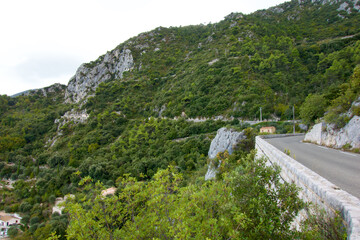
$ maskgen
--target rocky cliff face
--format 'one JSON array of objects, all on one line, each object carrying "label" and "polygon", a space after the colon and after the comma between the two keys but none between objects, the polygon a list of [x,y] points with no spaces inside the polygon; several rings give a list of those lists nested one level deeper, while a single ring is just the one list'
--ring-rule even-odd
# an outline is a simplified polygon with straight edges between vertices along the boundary
[{"label": "rocky cliff face", "polygon": [[347,148],[354,149],[360,149],[360,117],[355,114],[352,109],[360,107],[360,96],[358,99],[353,102],[350,109],[346,113],[342,113],[348,117],[349,117],[350,121],[341,129],[337,129],[334,124],[319,123],[313,126],[310,130],[305,136],[304,141],[315,143],[321,145],[337,148],[342,148],[347,144]]},{"label": "rocky cliff face", "polygon": [[[339,12],[338,17],[342,18],[343,19],[347,17],[349,15],[353,13],[360,12],[360,0],[310,0],[298,0],[299,5],[302,5],[308,3],[314,4],[325,5],[327,4],[337,6],[337,11]],[[293,18],[296,19],[296,18],[297,17]]]},{"label": "rocky cliff face", "polygon": [[67,86],[57,83],[56,83],[52,85],[51,86],[39,89],[34,89],[26,91],[14,95],[11,97],[15,97],[23,95],[24,96],[29,96],[39,94],[44,95],[42,96],[46,97],[50,94],[56,93],[60,93],[64,91],[66,87]]},{"label": "rocky cliff face", "polygon": [[359,5],[359,0],[345,0],[347,1],[341,0],[310,0],[312,1],[308,0],[298,0],[299,4],[303,4],[309,2],[314,3],[318,3],[322,5],[329,4],[331,5],[340,3],[342,4],[346,3],[347,4],[352,3],[354,6]]},{"label": "rocky cliff face", "polygon": [[[246,139],[246,135],[242,132],[238,132],[232,129],[228,129],[224,127],[225,128],[220,128],[217,132],[217,134],[213,140],[212,140],[208,154],[209,158],[212,159],[216,158],[216,156],[219,152],[223,152],[227,150],[229,154],[232,154],[237,144],[243,140]],[[217,171],[218,166],[214,166],[212,162],[208,165],[208,170],[205,176],[205,180],[207,180],[215,178]]]},{"label": "rocky cliff face", "polygon": [[75,75],[69,82],[65,95],[65,102],[70,103],[74,102],[78,103],[85,99],[89,93],[95,91],[96,88],[100,83],[113,78],[115,79],[118,78],[122,80],[124,72],[132,70],[134,63],[133,57],[130,50],[125,48],[121,50],[116,49],[99,58],[96,62],[88,64],[84,64],[79,67]]},{"label": "rocky cliff face", "polygon": [[208,155],[210,159],[214,159],[219,152],[223,152],[226,150],[231,154],[233,153],[234,149],[238,143],[242,140],[246,138],[246,137],[243,132],[238,132],[233,129],[228,129],[224,127],[220,128],[217,132],[217,134],[213,140],[212,140],[208,154]]},{"label": "rocky cliff face", "polygon": [[309,141],[321,145],[337,148],[342,148],[346,145],[353,149],[360,149],[360,116],[354,116],[349,122],[346,126],[338,130],[332,124],[320,123],[314,125],[312,129],[305,135],[304,141]]}]

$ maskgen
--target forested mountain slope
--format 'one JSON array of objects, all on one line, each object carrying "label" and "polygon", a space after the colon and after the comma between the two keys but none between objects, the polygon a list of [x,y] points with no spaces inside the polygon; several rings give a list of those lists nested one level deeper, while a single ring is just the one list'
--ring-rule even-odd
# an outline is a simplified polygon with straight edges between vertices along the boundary
[{"label": "forested mountain slope", "polygon": [[95,95],[84,107],[91,111],[101,108],[111,103],[113,110],[122,112],[126,115],[158,116],[161,108],[161,115],[170,117],[179,116],[184,111],[188,117],[223,115],[252,119],[262,105],[266,117],[273,113],[286,118],[286,107],[294,104],[299,106],[309,93],[328,93],[330,101],[339,90],[337,86],[347,81],[359,59],[358,30],[357,26],[359,22],[358,5],[332,2],[328,3],[303,1],[300,5],[298,1],[292,1],[270,9],[247,15],[233,13],[227,16],[224,21],[214,24],[167,28],[159,28],[131,39],[95,61],[81,67],[75,79],[70,82],[66,97],[79,103],[81,92],[73,86],[84,86],[84,82],[96,79],[95,85],[104,82]]},{"label": "forested mountain slope", "polygon": [[[131,174],[138,182],[148,181],[161,169],[166,169],[169,165],[181,173],[184,179],[178,187],[203,182],[209,145],[217,129],[226,125],[244,129],[249,125],[239,123],[239,119],[248,120],[258,119],[260,106],[264,118],[292,119],[292,105],[298,111],[309,94],[320,96],[325,108],[344,94],[360,61],[360,0],[336,0],[308,1],[294,0],[272,8],[250,14],[232,13],[219,23],[181,27],[159,28],[132,38],[92,62],[81,65],[67,86],[56,85],[40,90],[31,91],[16,97],[0,96],[0,174],[2,181],[1,207],[9,212],[20,212],[24,217],[24,238],[45,239],[52,231],[63,236],[68,223],[68,216],[54,216],[49,220],[55,199],[69,193],[80,194],[78,199],[84,199],[89,190],[77,184],[90,176],[95,183],[98,179],[108,186],[121,186],[120,181],[130,181],[126,174]],[[251,139],[259,126],[246,130],[249,142],[243,146],[237,156],[243,159],[244,167],[253,166],[244,155],[251,149]],[[211,120],[200,122],[187,122],[186,118],[221,116],[236,119],[227,122]],[[285,123],[277,123],[277,131],[285,133],[293,129]],[[232,164],[241,163],[232,158]],[[16,181],[9,185],[8,180]]]}]

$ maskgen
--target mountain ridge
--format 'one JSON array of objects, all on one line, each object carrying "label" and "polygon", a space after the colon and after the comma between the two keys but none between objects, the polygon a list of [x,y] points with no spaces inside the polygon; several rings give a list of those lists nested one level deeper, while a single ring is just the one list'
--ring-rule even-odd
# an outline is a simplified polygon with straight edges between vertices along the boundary
[{"label": "mountain ridge", "polygon": [[[122,43],[112,50],[101,56],[94,61],[87,63],[83,63],[77,70],[75,75],[68,81],[65,97],[65,102],[69,103],[73,102],[77,103],[83,99],[87,93],[87,90],[94,91],[99,84],[112,78],[123,78],[122,74],[133,69],[133,58],[131,54],[131,50],[127,48],[127,43],[130,47],[137,39],[145,39],[148,33],[150,37],[156,36],[156,31],[160,31],[164,27],[159,27],[148,32],[142,33]],[[298,3],[298,6],[311,4],[312,5],[317,4],[324,5],[326,4],[331,5],[338,4],[337,11],[346,11],[349,15],[354,9],[360,12],[360,0],[292,0],[264,10],[259,10],[247,15],[240,13],[232,13],[224,17],[223,21],[236,19],[237,20],[241,19],[245,16],[261,14],[265,17],[269,13],[281,14],[285,12],[285,10],[294,10],[293,3]],[[124,69],[115,69],[107,68],[103,66],[113,60],[112,64],[115,64],[119,68],[124,60]],[[81,75],[86,75],[89,70],[92,75],[88,78],[92,80],[89,85],[81,86],[87,80],[81,79]],[[132,46],[141,50],[149,47],[148,44],[141,44]],[[100,63],[100,66],[96,66],[97,69],[92,69],[94,63]],[[288,16],[288,20],[293,20],[296,18]],[[77,91],[79,91],[79,97],[75,96]],[[124,51],[127,53],[123,55],[119,52]],[[98,73],[95,71],[98,69],[102,69]],[[236,25],[230,25],[230,29]],[[141,67],[138,63],[138,68],[142,68]],[[210,35],[208,39],[212,39]],[[116,75],[111,77],[111,74]],[[19,93],[12,96],[17,96]],[[105,71],[107,74],[103,75]],[[114,63],[118,60],[117,64]],[[125,47],[119,47],[123,45]]]},{"label": "mountain ridge", "polygon": [[[226,45],[239,44],[230,39],[226,32],[230,31],[234,32],[233,36],[237,35],[236,42],[242,42],[246,39],[257,41],[262,37],[259,31],[261,28],[256,32],[247,26],[251,26],[252,17],[262,14],[265,19],[271,19],[276,22],[276,16],[285,12],[281,11],[274,11],[274,9],[285,8],[292,12],[297,12],[300,6],[313,7],[320,3],[321,7],[317,10],[322,11],[322,8],[329,7],[333,9],[338,9],[340,5],[348,1],[292,1],[281,4],[276,7],[246,15],[239,13],[234,13],[227,16],[223,21],[214,24],[191,26],[182,28],[158,28],[147,33],[143,33],[121,44],[113,50],[109,52],[106,56],[114,51],[129,51],[129,60],[131,57],[131,72],[129,67],[124,67],[129,76],[125,78],[114,76],[115,70],[110,67],[104,72],[96,77],[101,79],[100,82],[104,82],[119,78],[124,81],[141,81],[145,78],[149,80],[152,76],[145,72],[147,66],[149,69],[149,60],[146,56],[151,52],[153,57],[158,58],[153,62],[157,61],[161,63],[163,69],[157,69],[157,74],[163,75],[160,78],[171,78],[176,75],[169,72],[173,64],[181,64],[181,61],[192,60],[191,56],[197,55],[198,50],[207,51],[215,51],[212,58],[207,57],[207,62],[218,61],[219,56],[227,58],[239,56],[231,56],[231,50]],[[177,57],[168,51],[169,47],[163,45],[167,44],[171,45],[180,39],[175,30],[185,31],[188,27],[199,33],[191,39],[187,39],[186,45],[180,46],[185,48],[186,55],[179,53]],[[103,56],[93,62],[84,65],[90,66],[95,63],[106,64]],[[290,35],[288,41],[293,41],[293,47],[300,43],[291,36],[291,31],[285,35]],[[164,102],[157,106],[152,106],[153,109],[157,108],[160,109],[164,106],[168,106],[169,102]],[[280,21],[291,19],[291,21],[300,21],[290,15]],[[225,38],[217,36],[216,31],[220,29],[223,33]],[[177,110],[177,114],[171,114],[167,116],[173,116],[178,115],[186,109]],[[331,20],[338,22],[344,19],[334,15],[337,20]],[[141,79],[136,79],[130,75],[138,75]],[[305,37],[302,41],[311,42],[311,40]],[[349,1],[357,5],[359,1]],[[249,22],[250,25],[246,26],[243,22]],[[214,35],[219,39],[214,42]],[[293,7],[294,2],[298,4],[297,7]],[[93,95],[96,89],[91,88]],[[137,74],[134,72],[142,72],[145,74]],[[189,113],[192,117],[196,117],[193,113]],[[187,78],[188,73],[181,78]],[[307,12],[307,8],[300,11]],[[329,22],[325,19],[325,26]],[[222,44],[226,48],[220,46],[217,44]],[[152,65],[153,69],[159,67]],[[163,55],[167,59],[161,59]],[[222,48],[223,53],[218,51]],[[248,53],[249,57],[253,54]],[[236,29],[240,27],[245,29]],[[76,102],[81,101],[79,98]],[[318,41],[324,39],[316,39]],[[275,13],[275,16],[270,15]]]}]

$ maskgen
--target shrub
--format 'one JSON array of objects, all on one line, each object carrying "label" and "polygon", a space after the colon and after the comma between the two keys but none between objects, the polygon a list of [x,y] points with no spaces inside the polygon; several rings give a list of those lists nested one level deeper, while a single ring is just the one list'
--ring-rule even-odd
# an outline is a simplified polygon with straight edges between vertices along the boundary
[{"label": "shrub", "polygon": [[56,199],[56,196],[55,195],[51,195],[48,199],[49,203],[55,203]]},{"label": "shrub", "polygon": [[346,228],[343,223],[343,221],[338,212],[333,217],[328,215],[324,210],[315,208],[316,209],[307,209],[307,219],[302,222],[301,226],[303,234],[304,239],[339,239],[343,240],[347,239],[347,235]]},{"label": "shrub", "polygon": [[23,202],[23,204],[22,202],[19,208],[20,211],[24,213],[27,212],[28,212],[32,209],[32,205],[31,204],[27,202]]},{"label": "shrub", "polygon": [[30,226],[29,231],[29,232],[34,233],[37,229],[39,225],[38,223],[35,224]]},{"label": "shrub", "polygon": [[25,225],[28,225],[29,224],[30,216],[28,215],[24,215],[21,220],[21,223]]},{"label": "shrub", "polygon": [[38,224],[40,220],[41,219],[37,216],[33,217],[30,219],[30,225]]},{"label": "shrub", "polygon": [[300,117],[304,122],[306,124],[314,123],[316,119],[322,117],[324,113],[327,106],[326,101],[326,99],[321,95],[313,94],[311,94],[306,97],[305,102],[301,105],[300,110]]},{"label": "shrub", "polygon": [[8,231],[7,234],[8,232],[8,236],[12,239],[18,234],[18,230],[16,226],[11,226]]},{"label": "shrub", "polygon": [[348,143],[344,145],[343,148],[343,149],[348,150],[352,148],[351,144]]},{"label": "shrub", "polygon": [[352,114],[358,116],[360,116],[360,106],[353,106],[352,109]]},{"label": "shrub", "polygon": [[5,208],[4,209],[6,213],[11,213],[11,206],[5,206]]},{"label": "shrub", "polygon": [[334,110],[330,110],[325,116],[324,118],[327,123],[334,124],[337,129],[343,128],[349,121],[350,119],[347,115],[343,114],[339,114],[335,111]]}]

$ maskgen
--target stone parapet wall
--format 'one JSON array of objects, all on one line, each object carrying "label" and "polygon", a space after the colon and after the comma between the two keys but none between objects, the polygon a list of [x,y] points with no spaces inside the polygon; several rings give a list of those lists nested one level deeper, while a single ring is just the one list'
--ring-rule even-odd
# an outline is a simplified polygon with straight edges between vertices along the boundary
[{"label": "stone parapet wall", "polygon": [[348,193],[340,189],[335,185],[311,170],[299,163],[295,160],[267,142],[262,138],[277,137],[284,137],[288,135],[271,135],[266,136],[256,136],[256,143],[257,157],[265,157],[270,165],[277,165],[281,167],[281,172],[280,174],[283,180],[290,183],[294,183],[301,188],[300,192],[300,196],[304,201],[311,202],[325,209],[329,213],[333,213],[339,211],[347,225],[348,235],[348,239],[355,240],[360,240],[360,200]]}]

